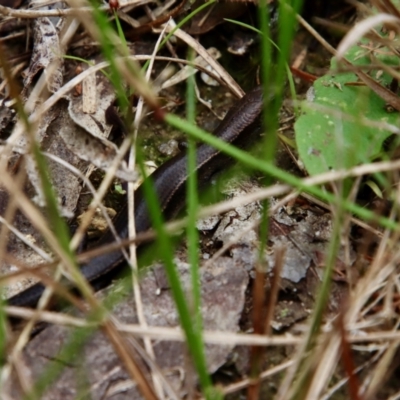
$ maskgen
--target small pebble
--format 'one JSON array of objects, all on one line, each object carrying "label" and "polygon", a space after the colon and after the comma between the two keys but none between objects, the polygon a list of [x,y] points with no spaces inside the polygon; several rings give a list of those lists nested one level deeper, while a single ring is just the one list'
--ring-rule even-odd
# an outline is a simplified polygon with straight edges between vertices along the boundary
[{"label": "small pebble", "polygon": [[178,143],[176,140],[172,139],[167,142],[160,145],[159,145],[158,149],[163,155],[170,156],[176,155],[179,151]]},{"label": "small pebble", "polygon": [[[201,75],[201,78],[206,85],[214,87],[220,86],[219,82],[212,78],[207,74],[203,72],[199,75]],[[215,73],[214,69],[209,65],[205,67],[208,70]]]}]

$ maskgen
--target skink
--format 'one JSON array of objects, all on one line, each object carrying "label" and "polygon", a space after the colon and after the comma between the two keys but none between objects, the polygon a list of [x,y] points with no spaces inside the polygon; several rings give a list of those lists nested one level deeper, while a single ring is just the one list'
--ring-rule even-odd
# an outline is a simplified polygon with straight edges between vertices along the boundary
[{"label": "skink", "polygon": [[[247,94],[232,107],[214,132],[215,136],[238,147],[245,148],[249,146],[261,131],[261,113],[263,105],[262,87],[256,87]],[[155,171],[148,179],[152,180],[158,196],[164,218],[168,220],[174,217],[181,210],[185,203],[185,193],[187,177],[187,155],[183,153],[172,158]],[[197,167],[198,184],[200,188],[207,184],[213,175],[227,167],[232,161],[229,157],[209,145],[203,144],[198,147],[196,169]],[[88,282],[92,283],[120,266],[124,261],[123,253],[119,250],[95,257],[81,267],[81,272]],[[45,288],[43,284],[37,283],[7,300],[9,305],[34,308],[36,306]],[[151,229],[151,221],[141,187],[135,193],[135,222],[137,234]],[[128,214],[126,206],[117,214],[113,222],[119,236],[122,240],[128,237]],[[108,230],[98,242],[99,246],[114,242],[114,236]]]}]

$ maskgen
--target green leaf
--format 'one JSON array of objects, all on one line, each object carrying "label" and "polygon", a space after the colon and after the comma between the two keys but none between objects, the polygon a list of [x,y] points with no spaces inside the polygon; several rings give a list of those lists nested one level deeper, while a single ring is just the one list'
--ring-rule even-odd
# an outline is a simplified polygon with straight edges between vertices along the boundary
[{"label": "green leaf", "polygon": [[[399,121],[399,114],[395,112],[388,112],[383,99],[366,86],[353,84],[360,81],[354,72],[336,73],[332,72],[314,81],[314,98],[312,102],[305,102],[302,106],[304,113],[297,121],[295,125],[296,141],[300,157],[310,175],[322,173],[332,169],[338,169],[349,168],[361,163],[373,160],[380,153],[383,141],[392,133],[372,125],[368,120],[378,122],[385,122],[397,125]],[[369,46],[371,46],[367,40],[363,40],[348,51],[345,57],[355,65],[362,66],[371,65],[371,60]],[[376,65],[376,60],[391,66],[398,66],[400,61],[390,54],[390,50],[382,46],[378,51],[374,52],[372,60]],[[392,80],[391,75],[375,68],[369,75],[386,87]],[[336,69],[336,60],[332,59],[332,70]]]}]

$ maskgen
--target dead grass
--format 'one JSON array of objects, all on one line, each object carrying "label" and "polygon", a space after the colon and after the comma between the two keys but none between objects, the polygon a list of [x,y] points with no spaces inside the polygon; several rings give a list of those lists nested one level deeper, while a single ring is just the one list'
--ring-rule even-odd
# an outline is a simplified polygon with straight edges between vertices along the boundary
[{"label": "dead grass", "polygon": [[[398,180],[399,160],[390,160],[360,165],[346,171],[334,171],[317,176],[302,178],[301,187],[326,184],[333,193],[341,193],[342,180],[356,177],[350,200],[355,201],[362,176],[383,173],[393,185],[385,197],[393,201],[387,217],[396,229],[383,229],[377,221],[363,222],[336,204],[326,204],[305,194],[308,203],[326,207],[332,214],[338,242],[345,250],[346,268],[344,272],[348,285],[342,298],[333,306],[331,297],[320,324],[312,325],[315,310],[310,310],[310,318],[285,333],[260,329],[256,334],[204,330],[203,339],[206,344],[245,346],[265,353],[265,357],[248,366],[248,372],[258,363],[252,379],[244,375],[235,382],[219,386],[219,393],[229,396],[266,380],[274,383],[276,399],[302,398],[307,399],[327,399],[345,396],[352,399],[400,398],[400,389],[393,379],[398,368],[400,277],[399,273]],[[136,383],[142,396],[147,399],[180,398],[186,393],[195,393],[198,387],[187,358],[182,367],[192,378],[185,377],[189,387],[179,391],[169,383],[168,372],[159,367],[152,346],[160,341],[180,342],[185,340],[181,328],[149,325],[144,315],[137,270],[133,275],[135,302],[140,323],[127,323],[103,305],[74,269],[74,260],[69,259],[38,204],[34,201],[32,193],[40,197],[40,186],[27,190],[26,179],[35,173],[29,167],[32,157],[27,132],[33,139],[48,124],[46,118],[51,118],[55,105],[90,75],[107,67],[108,61],[98,62],[61,85],[53,93],[49,93],[44,73],[30,88],[19,115],[10,135],[2,141],[0,163],[0,180],[3,193],[10,197],[1,204],[3,219],[0,240],[0,259],[9,264],[17,264],[8,254],[7,238],[11,233],[12,222],[18,209],[35,228],[32,244],[33,259],[20,258],[17,263],[23,272],[12,275],[13,282],[22,275],[37,278],[43,274],[29,268],[42,262],[44,253],[58,265],[53,282],[47,277],[48,289],[36,310],[4,307],[6,315],[22,318],[28,322],[21,332],[11,332],[10,326],[1,330],[5,363],[0,373],[0,380],[5,398],[15,398],[15,393],[31,394],[33,398],[42,398],[43,392],[35,384],[34,375],[27,364],[25,347],[29,345],[31,332],[37,322],[42,321],[61,326],[101,330],[119,357],[131,384]],[[117,50],[115,65],[124,82],[147,99],[148,110],[141,103],[143,114],[136,114],[134,130],[140,129],[140,121],[149,109],[159,116],[164,112],[149,81],[153,64],[166,59],[155,52],[150,56],[126,56],[126,50],[116,34],[111,39]],[[101,35],[88,6],[82,2],[73,1],[65,11],[13,10],[0,6],[0,14],[5,18],[3,23],[19,18],[37,18],[52,14],[69,16],[59,34],[60,49],[64,54],[74,44],[71,40],[78,29],[77,18],[93,44],[101,41]],[[280,196],[280,202],[269,210],[271,215],[284,206],[289,206],[299,195],[299,191],[284,182],[200,209],[199,217],[221,214],[248,203]],[[73,301],[81,313],[77,316],[45,310],[52,290],[60,291],[58,281],[62,274],[72,276],[84,293],[86,302],[75,297]],[[77,248],[95,211],[111,186],[118,168],[134,139],[128,135],[119,148],[89,206],[91,212],[71,240],[71,250]],[[225,83],[231,92],[238,96],[244,92],[219,63],[211,58],[198,40],[167,23],[159,35],[160,40],[170,32],[206,59],[213,69],[212,76]],[[2,107],[15,102],[20,94],[20,68],[7,59],[5,50],[9,45],[6,41],[2,46],[1,65],[10,72],[3,77],[2,95],[7,98]],[[400,16],[394,12],[390,1],[372,2],[381,10],[380,22],[390,22],[394,30],[393,45],[395,49]],[[354,245],[352,229],[358,223],[370,236],[362,236],[364,246],[359,246],[355,264],[350,261],[350,253]],[[206,265],[212,265],[259,222],[234,235],[233,239],[213,255]],[[265,275],[260,274],[258,290],[252,300],[259,303],[259,315],[266,313]],[[123,246],[155,238],[154,232],[135,234],[132,214],[129,241],[122,241]],[[268,366],[268,349],[283,347],[288,356],[277,365]],[[348,45],[356,41],[368,30],[349,30],[339,53]],[[122,243],[75,256],[78,263],[101,251],[111,251]],[[150,58],[151,66],[145,79],[139,69],[137,62]],[[187,221],[183,219],[166,224],[169,233],[185,227]],[[363,81],[379,94],[387,94],[386,88],[380,88],[367,77]],[[60,53],[47,67],[47,77],[59,67]],[[279,299],[276,292],[270,297],[268,322]],[[89,382],[82,392],[98,389],[100,382]],[[399,99],[391,93],[387,100],[396,107]],[[71,165],[71,170],[83,180],[84,172]],[[135,156],[133,152],[127,169],[133,173]],[[248,391],[248,399],[258,397],[258,391]],[[360,275],[354,280],[352,270],[360,268]],[[276,280],[271,290],[278,291],[280,281]],[[374,27],[376,21],[369,20],[368,32]],[[398,126],[390,126],[391,131],[398,135]],[[333,47],[324,41],[326,47],[334,53]],[[26,238],[26,234],[19,226],[19,234]],[[103,371],[105,381],[111,371]],[[6,276],[1,280],[6,283],[12,279]],[[307,26],[320,41],[320,36]],[[366,76],[365,72],[358,71],[359,76]],[[332,261],[337,256],[333,248]],[[132,255],[130,263],[137,265]],[[77,352],[84,351],[78,345]],[[392,12],[390,17],[383,13]]]}]

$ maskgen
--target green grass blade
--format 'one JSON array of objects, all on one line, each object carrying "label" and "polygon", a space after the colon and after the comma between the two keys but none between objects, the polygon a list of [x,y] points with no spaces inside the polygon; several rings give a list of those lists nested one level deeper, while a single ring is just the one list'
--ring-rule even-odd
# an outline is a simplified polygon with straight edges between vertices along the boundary
[{"label": "green grass blade", "polygon": [[[302,180],[266,161],[258,158],[225,142],[220,139],[189,123],[172,114],[166,114],[165,118],[166,122],[178,129],[185,132],[189,135],[200,141],[207,143],[212,146],[229,155],[244,165],[256,171],[259,171],[272,176],[279,181],[284,182],[297,189],[315,196],[329,203],[333,204],[342,203],[344,209],[356,215],[362,219],[377,222],[383,227],[396,231],[400,231],[400,225],[396,222],[384,217],[379,217],[373,212],[357,205],[353,201],[339,199],[334,195],[318,187],[305,184]],[[268,133],[270,135],[276,133]]]},{"label": "green grass blade", "polygon": [[115,23],[116,23],[117,30],[118,36],[123,46],[126,50],[127,54],[129,54],[129,50],[128,46],[123,30],[116,10],[114,10]]},{"label": "green grass blade", "polygon": [[[210,378],[209,378],[201,340],[195,328],[187,302],[173,258],[173,248],[169,237],[164,226],[164,220],[161,214],[161,210],[154,186],[152,185],[151,176],[142,183],[144,192],[153,226],[157,234],[157,238],[156,242],[158,246],[160,256],[163,262],[171,290],[178,312],[182,328],[185,334],[194,365],[199,375],[200,384],[204,393],[214,393]],[[139,150],[137,152],[137,157],[142,174],[145,174],[142,157]]]},{"label": "green grass blade", "polygon": [[[187,183],[187,203],[188,223],[187,228],[188,256],[191,274],[191,291],[190,306],[192,309],[192,322],[197,339],[193,344],[188,342],[188,346],[192,354],[198,353],[202,353],[203,362],[201,363],[205,369],[197,372],[202,378],[202,387],[205,394],[210,390],[211,384],[205,362],[205,352],[204,343],[202,337],[201,291],[199,267],[199,235],[196,225],[198,206],[197,176],[196,167],[197,160],[196,143],[193,138],[188,138],[188,165],[189,177]],[[189,75],[187,86],[187,118],[191,123],[195,123],[195,108],[194,75]],[[198,347],[197,351],[194,347]]]}]

